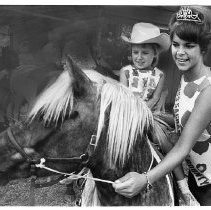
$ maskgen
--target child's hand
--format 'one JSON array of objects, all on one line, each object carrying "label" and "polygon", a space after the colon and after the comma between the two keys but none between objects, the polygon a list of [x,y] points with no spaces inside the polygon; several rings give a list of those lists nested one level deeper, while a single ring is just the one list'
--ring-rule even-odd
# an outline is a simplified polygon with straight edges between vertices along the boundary
[{"label": "child's hand", "polygon": [[188,185],[187,180],[185,177],[184,179],[177,181],[178,187],[180,191],[180,196],[182,200],[184,203],[184,205],[191,206],[200,206],[200,205],[193,195],[189,189]]},{"label": "child's hand", "polygon": [[184,201],[184,205],[189,206],[200,206],[200,205],[193,195],[192,194],[190,191],[189,193],[183,194],[181,192],[181,196],[183,203]]}]

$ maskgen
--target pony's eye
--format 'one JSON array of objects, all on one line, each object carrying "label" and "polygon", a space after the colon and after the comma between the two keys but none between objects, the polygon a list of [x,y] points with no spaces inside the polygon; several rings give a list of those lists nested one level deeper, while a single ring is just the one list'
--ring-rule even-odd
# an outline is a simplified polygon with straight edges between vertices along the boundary
[{"label": "pony's eye", "polygon": [[76,111],[72,112],[68,117],[70,119],[74,119],[78,117],[79,113]]},{"label": "pony's eye", "polygon": [[44,121],[43,116],[45,115],[41,114],[40,113],[38,120],[40,123],[44,125]]},{"label": "pony's eye", "polygon": [[66,115],[62,120],[62,117],[60,116],[57,122],[57,126],[55,127],[61,127],[61,125],[65,122],[63,121],[70,120],[75,120],[79,115],[80,114],[76,111],[72,112],[70,113],[72,114],[66,114]]},{"label": "pony's eye", "polygon": [[[70,114],[66,114],[66,115],[62,120],[62,117],[60,116],[57,122],[57,123],[56,127],[60,127],[64,121],[69,119],[74,120],[79,116],[79,115],[78,111],[74,111]],[[43,115],[40,115],[39,120],[44,127],[46,128],[55,127],[55,122],[44,122]]]},{"label": "pony's eye", "polygon": [[55,124],[52,122],[47,121],[45,122],[44,118],[44,114],[40,114],[38,118],[37,119],[42,125],[44,128],[49,128],[54,126]]}]

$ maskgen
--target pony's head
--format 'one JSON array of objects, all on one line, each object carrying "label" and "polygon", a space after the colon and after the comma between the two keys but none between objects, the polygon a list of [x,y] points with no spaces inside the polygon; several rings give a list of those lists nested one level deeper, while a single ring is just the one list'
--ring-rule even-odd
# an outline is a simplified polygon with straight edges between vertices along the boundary
[{"label": "pony's head", "polygon": [[[99,112],[97,104],[98,94],[98,87],[74,64],[70,58],[67,58],[67,63],[64,71],[60,74],[58,78],[54,79],[38,97],[33,104],[28,116],[25,126],[22,129],[15,126],[11,128],[14,137],[18,143],[23,148],[32,148],[35,152],[30,156],[56,158],[61,158],[78,157],[86,152],[91,136],[96,128]],[[20,177],[25,177],[29,175],[29,166],[24,159],[19,156],[15,155],[17,152],[9,140],[9,137],[7,131],[1,133],[0,138],[1,151],[0,158],[0,171],[5,172],[9,176],[13,178]],[[62,162],[56,163],[52,162],[48,165],[58,170],[66,172],[72,171],[72,167],[75,171],[77,165],[76,163],[70,164],[60,161]]]}]

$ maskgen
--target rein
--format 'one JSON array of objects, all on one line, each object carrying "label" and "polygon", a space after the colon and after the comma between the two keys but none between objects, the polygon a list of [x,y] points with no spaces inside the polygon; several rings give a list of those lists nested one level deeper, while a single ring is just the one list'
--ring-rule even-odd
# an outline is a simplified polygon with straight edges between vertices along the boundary
[{"label": "rein", "polygon": [[42,158],[39,164],[36,164],[36,167],[42,168],[49,171],[59,174],[67,176],[73,176],[72,180],[73,179],[77,179],[82,178],[94,180],[94,181],[98,181],[106,183],[110,183],[110,184],[114,183],[113,181],[105,180],[97,178],[94,178],[88,177],[85,175],[81,176],[83,175],[74,174],[74,172],[70,173],[71,174],[67,173],[61,172],[50,168],[45,166],[44,164],[45,160],[46,159]]}]

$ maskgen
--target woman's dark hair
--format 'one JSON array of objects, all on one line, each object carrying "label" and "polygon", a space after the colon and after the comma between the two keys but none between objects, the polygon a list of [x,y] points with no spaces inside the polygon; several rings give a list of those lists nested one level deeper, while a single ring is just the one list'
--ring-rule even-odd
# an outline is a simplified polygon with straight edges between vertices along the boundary
[{"label": "woman's dark hair", "polygon": [[180,38],[184,40],[190,42],[198,43],[201,49],[201,52],[206,53],[208,49],[209,43],[210,45],[211,35],[211,12],[208,8],[200,6],[189,6],[188,8],[194,13],[192,14],[197,14],[201,21],[201,22],[194,21],[190,21],[177,18],[177,14],[174,14],[171,19],[169,25],[170,33],[170,37],[172,41],[174,35],[175,34]]}]

